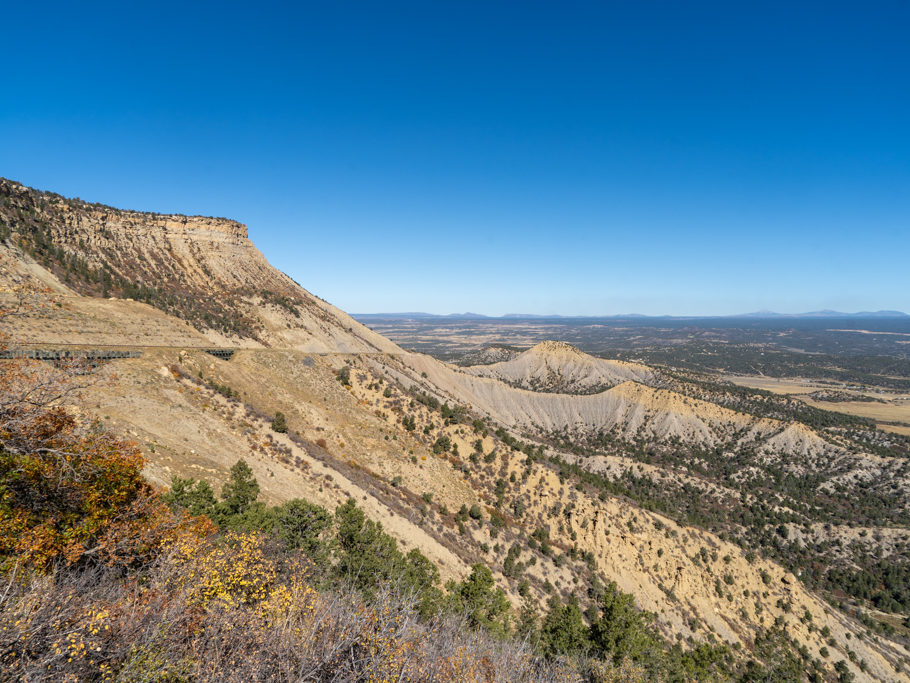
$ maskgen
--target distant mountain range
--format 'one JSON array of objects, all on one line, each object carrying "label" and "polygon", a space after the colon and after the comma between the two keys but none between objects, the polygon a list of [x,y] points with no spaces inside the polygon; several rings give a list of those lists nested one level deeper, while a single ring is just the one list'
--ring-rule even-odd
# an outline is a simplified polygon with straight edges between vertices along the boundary
[{"label": "distant mountain range", "polygon": [[837,319],[851,318],[860,319],[897,319],[910,318],[910,315],[900,311],[891,310],[865,311],[850,313],[831,310],[823,310],[791,314],[763,310],[742,314],[711,316],[676,316],[666,315],[652,316],[634,313],[596,316],[590,315],[570,316],[555,314],[546,315],[538,314],[507,314],[500,316],[489,316],[470,312],[446,314],[437,314],[422,312],[375,313],[353,314],[354,319],[387,318],[410,319],[432,319],[436,318],[453,319],[477,319],[500,320],[533,319],[624,319],[637,318],[660,319],[737,319],[741,318],[758,319],[803,319],[807,318],[822,319],[826,318]]},{"label": "distant mountain range", "polygon": [[783,314],[770,311],[762,311],[727,317],[768,318],[878,318],[909,318],[908,314],[898,311],[890,310],[868,311],[864,311],[852,313],[848,313],[831,310],[825,310],[815,311],[797,314]]}]

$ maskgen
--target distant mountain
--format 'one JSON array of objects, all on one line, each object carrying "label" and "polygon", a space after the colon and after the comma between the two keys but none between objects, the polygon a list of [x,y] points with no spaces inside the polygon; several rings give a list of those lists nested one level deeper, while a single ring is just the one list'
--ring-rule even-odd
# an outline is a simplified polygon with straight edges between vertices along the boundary
[{"label": "distant mountain", "polygon": [[857,317],[871,317],[894,318],[905,318],[910,317],[909,315],[900,311],[886,310],[881,310],[874,312],[861,312],[854,315]]},{"label": "distant mountain", "polygon": [[500,316],[489,316],[475,313],[447,314],[437,314],[418,312],[352,314],[357,319],[384,318],[409,319],[476,319],[499,320],[551,320],[560,319],[575,320],[620,319],[691,320],[722,319],[788,319],[823,318],[841,319],[845,318],[868,319],[872,318],[883,319],[899,319],[910,318],[909,314],[894,310],[864,311],[849,313],[826,309],[801,313],[782,313],[766,310],[734,315],[695,315],[683,316],[661,315],[648,315],[633,313],[596,316],[592,315],[526,314],[511,313]]},{"label": "distant mountain", "polygon": [[909,318],[908,314],[898,311],[891,310],[865,311],[849,313],[826,309],[822,310],[795,314],[785,314],[768,311],[761,311],[726,317],[739,318],[858,318],[862,319],[875,318]]},{"label": "distant mountain", "polygon": [[570,317],[573,316],[565,316],[557,314],[523,314],[511,313],[500,316],[501,319],[546,319]]}]

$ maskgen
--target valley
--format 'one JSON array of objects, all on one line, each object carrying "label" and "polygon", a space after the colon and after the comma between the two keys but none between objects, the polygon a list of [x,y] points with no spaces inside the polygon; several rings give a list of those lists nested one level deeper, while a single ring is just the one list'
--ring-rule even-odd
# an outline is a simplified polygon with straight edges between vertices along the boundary
[{"label": "valley", "polygon": [[640,322],[351,318],[270,266],[239,223],[222,219],[142,214],[72,200],[0,179],[0,298],[7,311],[1,326],[8,349],[119,349],[142,355],[104,361],[86,373],[69,409],[136,444],[145,459],[143,476],[162,491],[184,477],[221,489],[238,459],[249,464],[265,504],[278,505],[300,498],[333,511],[351,499],[407,552],[416,549],[436,566],[442,581],[464,581],[479,562],[489,568],[517,623],[523,608],[537,625],[554,606],[579,604],[589,626],[611,581],[653,620],[667,652],[717,648],[711,675],[782,672],[796,670],[814,680],[910,681],[910,440],[906,396],[910,383],[904,321],[841,321],[752,323]]}]

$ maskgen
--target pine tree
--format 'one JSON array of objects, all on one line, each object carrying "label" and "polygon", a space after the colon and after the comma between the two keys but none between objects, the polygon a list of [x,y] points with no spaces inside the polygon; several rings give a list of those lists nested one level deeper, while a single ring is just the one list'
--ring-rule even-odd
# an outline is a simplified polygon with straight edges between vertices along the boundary
[{"label": "pine tree", "polygon": [[249,509],[259,496],[260,488],[251,468],[243,460],[239,460],[231,469],[228,481],[223,485],[221,493],[221,502],[218,507],[218,513],[221,517],[241,515]]},{"label": "pine tree", "polygon": [[522,602],[516,627],[516,636],[533,646],[537,643],[540,637],[538,626],[538,615],[537,602],[530,593],[527,593]]},{"label": "pine tree", "polygon": [[216,499],[213,491],[208,482],[195,480],[191,478],[183,478],[175,476],[172,481],[170,490],[161,499],[173,508],[182,508],[188,511],[192,516],[204,515],[213,516],[216,504]]},{"label": "pine tree", "polygon": [[494,578],[490,569],[481,563],[475,563],[472,567],[472,573],[458,585],[451,581],[448,585],[450,592],[450,606],[453,611],[464,613],[472,628],[483,627],[495,634],[504,635],[508,632],[508,612],[510,605],[502,589],[496,587]]},{"label": "pine tree", "polygon": [[572,595],[564,606],[556,595],[551,597],[548,603],[549,610],[543,621],[541,628],[541,644],[546,655],[551,658],[558,655],[582,653],[589,648],[588,630],[584,622],[582,613],[576,597]]},{"label": "pine tree", "polygon": [[634,596],[620,591],[615,582],[611,582],[605,589],[600,601],[601,617],[591,625],[591,641],[597,653],[604,658],[611,658],[617,664],[627,657],[638,662],[653,643],[653,638],[650,633],[644,615],[635,608]]},{"label": "pine tree", "polygon": [[272,531],[286,549],[300,549],[318,566],[324,566],[328,560],[327,547],[321,536],[331,525],[333,516],[324,508],[301,499],[293,499],[272,509]]}]

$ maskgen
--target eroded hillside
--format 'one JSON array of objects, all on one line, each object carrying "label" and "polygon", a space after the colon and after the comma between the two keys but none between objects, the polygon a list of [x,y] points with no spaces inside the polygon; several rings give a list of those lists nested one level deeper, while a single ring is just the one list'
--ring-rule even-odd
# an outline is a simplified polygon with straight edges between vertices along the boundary
[{"label": "eroded hillside", "polygon": [[[692,646],[700,642],[729,643],[738,662],[772,657],[758,645],[772,639],[801,662],[833,680],[834,661],[864,680],[910,680],[904,669],[910,658],[901,635],[876,633],[814,592],[797,573],[782,567],[783,553],[763,553],[744,518],[717,529],[689,512],[769,505],[783,522],[790,543],[805,546],[827,542],[831,535],[791,498],[769,497],[777,471],[803,476],[830,471],[829,478],[812,482],[815,491],[865,481],[906,492],[907,467],[889,457],[874,458],[798,423],[757,416],[655,385],[658,374],[648,368],[565,353],[558,363],[538,360],[465,372],[422,355],[404,353],[271,268],[238,224],[229,221],[124,212],[44,194],[2,181],[5,242],[0,248],[0,283],[8,303],[25,287],[33,305],[2,322],[11,345],[129,347],[142,351],[142,357],[112,361],[97,369],[77,402],[78,411],[137,441],[148,460],[146,477],[164,487],[176,476],[205,479],[217,490],[238,458],[248,461],[269,503],[301,497],[331,508],[351,497],[408,548],[419,548],[447,578],[463,578],[473,562],[487,563],[517,609],[526,594],[541,610],[548,597],[576,595],[588,607],[605,581],[614,581],[652,613],[664,635]],[[897,524],[876,547],[904,557],[907,547],[906,529]],[[688,502],[683,515],[676,498],[645,494],[647,482]],[[238,349],[228,361],[205,352],[212,345]],[[248,322],[231,329],[218,316],[234,313]],[[106,297],[146,291],[145,303]],[[225,309],[198,309],[204,298],[219,298]],[[287,433],[271,428],[278,412],[285,416]],[[706,476],[713,466],[726,467],[726,478]],[[843,519],[830,534],[851,535]],[[736,482],[755,479],[753,495]]]},{"label": "eroded hillside", "polygon": [[[206,335],[211,343],[285,347],[318,352],[395,352],[397,347],[299,286],[291,278],[271,267],[247,236],[247,227],[235,221],[218,218],[124,211],[38,191],[0,177],[0,233],[56,277],[60,284],[79,294],[104,298],[113,296],[141,301],[186,321]],[[34,272],[32,265],[18,269]]]},{"label": "eroded hillside", "polygon": [[575,347],[564,342],[544,341],[517,356],[504,361],[467,367],[466,371],[475,375],[499,379],[510,385],[530,390],[555,393],[584,394],[597,393],[626,381],[635,381],[646,384],[658,382],[657,373],[645,366],[633,363],[595,358],[580,351]]}]

